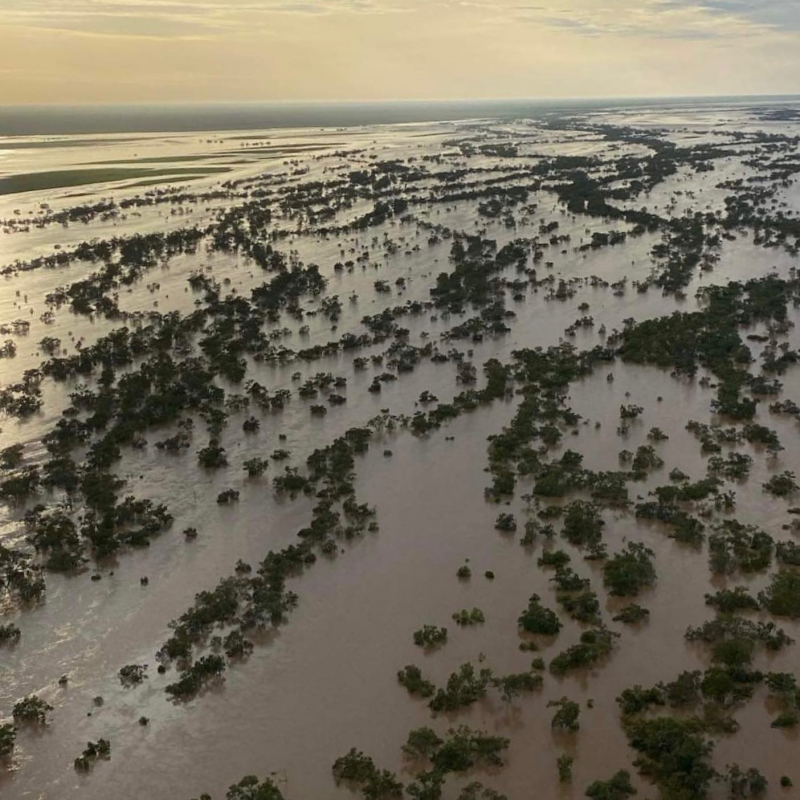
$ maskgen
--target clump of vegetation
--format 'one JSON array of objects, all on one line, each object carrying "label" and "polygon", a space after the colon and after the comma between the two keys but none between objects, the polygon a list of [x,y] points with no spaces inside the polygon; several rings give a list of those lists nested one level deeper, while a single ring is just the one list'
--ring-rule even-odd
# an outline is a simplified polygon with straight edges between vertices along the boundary
[{"label": "clump of vegetation", "polygon": [[743,771],[737,763],[728,767],[723,779],[728,786],[729,796],[732,800],[763,795],[767,788],[768,782],[758,769],[753,768]]},{"label": "clump of vegetation", "polygon": [[795,542],[777,542],[775,551],[777,561],[781,564],[791,566],[800,566],[800,545]]},{"label": "clump of vegetation", "polygon": [[21,444],[12,445],[0,450],[0,469],[5,470],[11,470],[15,469],[21,465],[23,460],[24,446]]},{"label": "clump of vegetation", "polygon": [[652,559],[654,554],[651,549],[640,543],[629,542],[624,550],[616,554],[607,561],[604,566],[604,583],[613,596],[635,596],[643,589],[650,586],[655,582],[656,574]]},{"label": "clump of vegetation", "polygon": [[731,667],[739,667],[749,663],[752,659],[757,644],[763,644],[768,650],[777,651],[790,644],[792,640],[785,632],[773,623],[756,622],[737,616],[720,616],[697,627],[688,627],[686,634],[687,641],[699,641],[712,645],[712,658]]},{"label": "clump of vegetation", "polygon": [[800,722],[800,715],[796,710],[790,709],[786,709],[779,714],[771,723],[771,727],[776,729],[795,728]]},{"label": "clump of vegetation", "polygon": [[600,624],[601,620],[600,611],[600,604],[597,595],[590,588],[576,593],[568,593],[560,592],[557,597],[559,602],[565,610],[569,613],[570,617],[585,624]]},{"label": "clump of vegetation", "polygon": [[730,574],[738,570],[746,573],[764,570],[770,565],[774,547],[774,543],[771,536],[756,526],[742,524],[735,520],[723,520],[717,524],[709,537],[709,567],[714,574]]},{"label": "clump of vegetation", "polygon": [[752,457],[746,454],[731,452],[724,458],[717,455],[709,457],[708,466],[708,472],[723,477],[729,480],[741,480],[748,477],[753,461]]},{"label": "clump of vegetation", "polygon": [[790,569],[782,569],[773,575],[769,586],[759,594],[758,599],[763,608],[776,616],[782,616],[794,619],[800,618],[800,574]]},{"label": "clump of vegetation", "polygon": [[585,793],[586,795],[594,800],[623,800],[637,793],[630,780],[630,773],[626,770],[620,770],[609,779],[605,781],[597,780],[590,784]]},{"label": "clump of vegetation", "polygon": [[624,420],[635,419],[639,417],[643,412],[645,408],[634,404],[620,405],[620,419]]},{"label": "clump of vegetation", "polygon": [[554,567],[556,568],[563,567],[571,561],[569,554],[562,550],[547,550],[536,560],[539,567]]},{"label": "clump of vegetation", "polygon": [[458,670],[450,675],[445,688],[439,688],[429,704],[432,711],[437,712],[449,712],[470,705],[485,696],[488,687],[492,678],[492,671],[485,667],[476,672],[472,663],[466,662]]},{"label": "clump of vegetation", "polygon": [[220,505],[227,505],[236,502],[238,502],[240,494],[238,490],[230,489],[231,488],[224,490],[218,494],[216,502]]},{"label": "clump of vegetation", "polygon": [[746,587],[740,586],[732,590],[728,589],[719,590],[713,594],[706,594],[705,597],[706,604],[715,608],[718,612],[726,614],[735,613],[743,611],[758,610],[759,606],[758,600],[750,595]]},{"label": "clump of vegetation", "polygon": [[511,533],[515,532],[517,529],[517,524],[514,515],[510,513],[501,513],[498,517],[495,523],[495,529],[502,532]]},{"label": "clump of vegetation", "polygon": [[793,728],[800,724],[800,714],[798,710],[800,703],[800,693],[798,689],[796,677],[790,673],[775,673],[771,672],[764,676],[764,681],[771,696],[777,698],[782,706],[782,710],[771,724],[772,728],[780,729],[785,728]]},{"label": "clump of vegetation", "polygon": [[588,588],[590,584],[589,580],[580,576],[569,566],[557,567],[555,571],[555,575],[550,579],[555,585],[559,592],[567,592],[571,593],[583,591]]},{"label": "clump of vegetation", "polygon": [[527,608],[518,619],[518,623],[521,629],[528,633],[555,636],[561,630],[562,624],[555,612],[541,604],[539,594],[533,594],[530,599]]},{"label": "clump of vegetation", "polygon": [[21,630],[13,623],[0,625],[0,644],[17,642],[21,637]]},{"label": "clump of vegetation", "polygon": [[119,671],[119,678],[123,686],[134,686],[139,684],[145,680],[146,676],[147,665],[132,664],[122,667]]},{"label": "clump of vegetation", "polygon": [[543,683],[543,677],[529,670],[528,672],[510,674],[505,676],[492,678],[492,685],[499,690],[504,701],[511,702],[515,697],[524,692],[531,692],[540,688]]},{"label": "clump of vegetation", "polygon": [[255,458],[247,459],[243,464],[243,468],[247,473],[249,477],[259,477],[267,470],[270,461],[266,458],[253,457]]},{"label": "clump of vegetation", "polygon": [[442,646],[446,643],[448,634],[446,628],[426,624],[420,629],[414,632],[413,637],[414,642],[417,646],[432,649]]},{"label": "clump of vegetation", "polygon": [[217,439],[211,439],[207,446],[198,451],[198,461],[200,465],[208,469],[216,469],[227,466],[228,462],[225,453],[225,448],[221,447]]},{"label": "clump of vegetation", "polygon": [[559,782],[564,783],[569,783],[572,779],[572,770],[574,763],[574,758],[566,754],[562,754],[557,759],[557,767],[559,778]]},{"label": "clump of vegetation", "polygon": [[614,641],[619,635],[604,628],[599,627],[582,632],[578,643],[570,647],[553,658],[550,663],[550,671],[555,675],[560,676],[577,669],[592,666],[613,650]]},{"label": "clump of vegetation", "polygon": [[[244,777],[237,783],[230,786],[226,793],[226,800],[285,800],[284,796],[271,778],[265,778],[262,782],[256,775],[249,775]],[[203,793],[198,800],[212,800],[209,794]]]},{"label": "clump of vegetation", "polygon": [[44,725],[47,721],[47,714],[54,709],[50,704],[35,695],[31,695],[21,700],[16,702],[13,708],[13,717],[16,722],[32,722]]},{"label": "clump of vegetation", "polygon": [[402,747],[403,753],[410,758],[430,758],[438,749],[444,741],[434,730],[428,727],[420,727],[409,732],[406,744]]},{"label": "clump of vegetation", "polygon": [[83,750],[82,754],[75,759],[74,764],[75,769],[79,771],[87,771],[92,768],[97,760],[102,759],[106,760],[110,758],[111,746],[110,741],[102,738],[94,742],[88,742],[87,747]]},{"label": "clump of vegetation", "polygon": [[283,474],[273,477],[273,486],[278,494],[286,493],[292,497],[302,492],[307,493],[311,491],[312,485],[308,478],[300,474],[296,468],[286,467]]},{"label": "clump of vegetation", "polygon": [[568,505],[565,512],[562,534],[572,545],[579,547],[587,547],[596,546],[602,540],[602,530],[605,524],[600,515],[600,509],[596,503],[577,500]]},{"label": "clump of vegetation", "polygon": [[648,471],[663,467],[664,462],[650,444],[638,447],[635,455],[632,460],[631,465],[632,476],[637,480],[645,478]]},{"label": "clump of vegetation", "polygon": [[485,616],[482,610],[478,608],[473,608],[472,610],[464,609],[457,612],[453,613],[452,618],[459,626],[466,627],[485,623]]},{"label": "clump of vegetation", "polygon": [[176,699],[185,699],[194,696],[205,686],[211,682],[220,678],[225,670],[225,663],[223,658],[215,654],[209,654],[198,659],[183,671],[181,678],[177,681],[165,687],[165,692]]},{"label": "clump of vegetation", "polygon": [[709,761],[713,747],[711,743],[703,738],[703,723],[695,719],[679,719],[673,717],[629,718],[623,722],[630,746],[640,754],[634,764],[645,775],[653,779],[664,796],[700,798],[705,796],[709,785],[716,775],[715,770],[710,766]]},{"label": "clump of vegetation", "polygon": [[359,789],[367,800],[388,800],[392,798],[403,798],[403,784],[399,782],[394,774],[387,770],[379,770],[375,765],[372,759],[353,747],[346,755],[336,759],[332,768],[334,779],[337,785],[343,782]]},{"label": "clump of vegetation", "polygon": [[616,700],[620,707],[621,712],[624,716],[637,714],[642,712],[653,706],[660,706],[665,704],[665,699],[663,686],[658,685],[647,689],[638,684],[632,687],[626,688]]},{"label": "clump of vegetation", "polygon": [[667,502],[643,502],[636,505],[636,518],[656,520],[672,528],[669,536],[677,541],[698,547],[702,544],[704,537],[703,533],[704,527],[700,521],[675,505],[673,501]]},{"label": "clump of vegetation", "polygon": [[649,610],[637,604],[628,604],[619,611],[612,619],[616,622],[621,622],[625,624],[635,624],[648,619],[650,614]]},{"label": "clump of vegetation", "polygon": [[407,689],[410,694],[424,698],[430,697],[434,694],[435,686],[429,681],[422,676],[421,669],[414,665],[408,665],[398,672],[398,682]]},{"label": "clump of vegetation", "polygon": [[13,751],[15,745],[17,733],[16,726],[10,723],[3,724],[0,724],[0,757],[4,757],[10,755]]},{"label": "clump of vegetation", "polygon": [[764,490],[778,497],[785,497],[796,493],[799,487],[796,481],[796,475],[792,472],[787,470],[779,474],[774,475],[766,482],[763,485]]},{"label": "clump of vegetation", "polygon": [[[423,800],[441,798],[444,781],[448,774],[465,772],[478,767],[498,767],[503,765],[503,753],[510,744],[508,739],[473,730],[463,725],[449,731],[442,738],[429,728],[419,728],[411,731],[402,750],[407,758],[428,763],[430,768],[418,774],[414,782],[407,789],[409,796]],[[464,787],[457,800],[503,800],[503,796],[489,789],[485,789],[479,782],[473,782]]]},{"label": "clump of vegetation", "polygon": [[235,629],[228,633],[224,638],[218,637],[212,638],[212,645],[216,648],[222,648],[226,656],[230,659],[243,659],[249,655],[254,648],[253,643],[245,638],[241,630]]},{"label": "clump of vegetation", "polygon": [[566,697],[562,697],[560,700],[552,700],[547,703],[547,707],[555,707],[558,709],[551,720],[551,727],[576,732],[580,727],[579,719],[580,711],[580,707],[578,703],[570,700]]},{"label": "clump of vegetation", "polygon": [[535,543],[538,537],[541,536],[550,541],[555,535],[555,528],[549,524],[544,524],[537,520],[533,519],[526,520],[524,528],[524,533],[520,540],[520,544],[526,547],[532,547]]}]

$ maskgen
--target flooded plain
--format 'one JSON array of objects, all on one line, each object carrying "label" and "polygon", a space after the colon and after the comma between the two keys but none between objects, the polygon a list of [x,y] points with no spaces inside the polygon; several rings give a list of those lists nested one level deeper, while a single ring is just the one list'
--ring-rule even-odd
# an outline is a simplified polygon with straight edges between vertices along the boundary
[{"label": "flooded plain", "polygon": [[[550,113],[537,120],[447,122],[242,132],[0,138],[0,347],[0,389],[6,392],[0,438],[4,461],[0,534],[3,546],[2,619],[20,634],[0,644],[0,721],[14,728],[13,746],[0,761],[0,796],[11,798],[219,798],[245,774],[271,779],[285,800],[357,796],[358,783],[333,781],[332,764],[354,747],[409,787],[428,765],[402,751],[411,730],[430,726],[440,736],[461,725],[509,740],[502,764],[447,771],[438,794],[375,793],[382,797],[580,798],[591,783],[626,769],[640,797],[728,797],[728,765],[758,769],[769,781],[763,797],[793,796],[783,777],[799,783],[797,725],[771,726],[783,704],[792,712],[800,694],[775,695],[766,676],[798,671],[798,644],[771,649],[743,635],[749,655],[734,661],[685,633],[717,616],[706,595],[743,585],[755,599],[781,573],[797,570],[795,514],[796,486],[775,493],[764,486],[787,471],[800,475],[799,411],[781,402],[800,400],[796,292],[800,123],[769,119],[759,109],[690,107],[679,111]],[[786,302],[786,318],[750,310],[709,320],[702,337],[724,324],[749,347],[750,360],[736,356],[738,397],[761,401],[731,415],[713,404],[730,373],[711,346],[697,355],[689,338],[668,350],[674,364],[636,355],[633,331],[643,321],[707,313],[710,288],[734,284],[753,298],[763,277]],[[175,625],[204,591],[302,540],[314,555],[285,579],[297,599],[278,619],[244,624],[252,586],[228,616],[202,624],[188,658],[163,655]],[[718,773],[693,784],[675,766],[642,767],[630,719],[617,700],[626,689],[668,684],[686,671],[701,671],[704,686],[682,707],[664,701],[640,714],[690,720],[710,751],[694,760]],[[344,440],[353,428],[369,430],[369,448],[356,449],[346,495],[374,509],[374,524],[347,523],[348,509],[320,541],[302,537],[327,501],[325,478],[286,492],[275,476],[312,473],[311,453]],[[436,688],[467,662],[502,676],[541,675],[540,685],[507,698],[491,683],[466,703],[438,713],[398,682],[398,671],[415,664]],[[709,539],[728,520],[767,534],[769,557],[759,568],[711,571]],[[656,577],[617,597],[606,577],[608,563],[633,541],[647,545]],[[543,555],[561,551],[596,595],[597,611],[577,620]],[[562,533],[564,509],[586,500],[603,520],[600,551]],[[774,613],[767,599],[723,617],[775,624],[800,640],[800,587],[788,612]],[[590,631],[612,632],[610,651],[561,673],[549,665]],[[170,520],[133,540],[119,506],[128,495],[163,508]],[[557,636],[524,633],[518,620],[535,593],[562,623]],[[543,489],[547,467],[579,452],[587,477],[554,494]],[[535,347],[568,364],[585,352],[589,366],[551,384],[532,365]],[[212,652],[224,665],[188,693],[164,691]],[[554,728],[551,703],[566,697],[580,706],[579,730]],[[33,694],[51,706],[43,725],[12,715],[16,703]],[[73,523],[75,535],[46,540],[41,505]],[[709,458],[737,452],[751,459],[745,475],[713,471]],[[702,536],[683,542],[664,519],[679,512],[701,523]],[[444,646],[421,649],[412,636],[426,624],[448,628]],[[249,647],[228,657],[213,639],[241,625]],[[122,327],[142,339],[127,358],[105,348]],[[125,406],[122,387],[143,378],[149,406]],[[596,492],[596,476],[609,472],[624,488],[625,500]],[[649,610],[645,620],[630,625],[612,619],[632,601]],[[110,475],[125,481],[104,504],[89,489]],[[75,764],[89,742],[110,741],[110,756]],[[782,369],[756,384],[771,349],[787,355]],[[87,423],[65,449],[52,436],[72,420]],[[689,422],[703,423],[723,444],[704,450]],[[54,478],[53,458],[73,458],[76,480]],[[492,449],[504,429],[520,438],[509,458]],[[507,366],[503,391],[492,392],[490,360]],[[477,607],[485,621],[459,626],[451,615]],[[709,671],[737,687],[721,696],[710,689]],[[532,429],[518,422],[530,397],[538,398]],[[125,665],[146,665],[143,681],[120,680]],[[504,469],[516,477],[511,491],[490,490]],[[224,448],[225,458],[203,467],[202,448]],[[711,482],[671,500],[658,487],[692,486]],[[659,518],[646,520],[638,507],[659,497]],[[745,214],[729,200],[757,194]],[[190,389],[193,374],[221,392]],[[259,475],[247,474],[254,459],[269,459]],[[166,361],[190,364],[177,378]],[[568,780],[556,762],[572,757]],[[631,456],[652,457],[634,472]],[[32,410],[10,401],[34,397]]]}]

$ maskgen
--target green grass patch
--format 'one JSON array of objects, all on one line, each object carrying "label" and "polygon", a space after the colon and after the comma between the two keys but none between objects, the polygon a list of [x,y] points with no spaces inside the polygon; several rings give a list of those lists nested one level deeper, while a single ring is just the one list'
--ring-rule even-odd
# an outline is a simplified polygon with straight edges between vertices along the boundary
[{"label": "green grass patch", "polygon": [[166,169],[162,170],[126,168],[80,169],[18,174],[0,178],[0,195],[55,189],[82,185],[143,178],[162,179],[157,182],[164,182],[173,177],[185,176],[189,179],[230,171],[224,167],[204,167],[206,168]]}]

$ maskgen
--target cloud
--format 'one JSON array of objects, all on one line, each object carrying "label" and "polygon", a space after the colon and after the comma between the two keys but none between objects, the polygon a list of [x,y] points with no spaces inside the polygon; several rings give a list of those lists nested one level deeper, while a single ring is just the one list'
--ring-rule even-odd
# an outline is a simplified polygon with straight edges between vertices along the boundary
[{"label": "cloud", "polygon": [[800,31],[800,4],[795,0],[659,0],[659,4],[664,8],[679,9],[696,9],[712,16],[734,18],[749,21],[754,24],[788,32]]},{"label": "cloud", "polygon": [[482,15],[490,22],[530,24],[587,37],[614,36],[722,40],[778,33],[800,33],[800,2],[796,0],[533,0],[529,4],[522,0],[19,0],[7,1],[1,17],[4,24],[98,35],[142,36],[168,39],[220,37],[232,31],[244,32],[262,29],[282,16],[315,17],[330,15],[382,15],[404,11],[424,13],[437,11],[449,15],[456,22],[471,14]]},{"label": "cloud", "polygon": [[247,31],[254,25],[263,25],[276,15],[373,14],[399,10],[384,0],[16,0],[13,7],[2,10],[3,24],[40,29],[65,31],[95,35],[114,35],[155,38],[205,38],[236,30]]},{"label": "cloud", "polygon": [[645,38],[728,40],[768,35],[777,32],[800,32],[800,4],[795,0],[662,0],[563,0],[549,5],[514,5],[509,8],[510,13],[521,22],[562,30],[589,37],[607,35]]}]

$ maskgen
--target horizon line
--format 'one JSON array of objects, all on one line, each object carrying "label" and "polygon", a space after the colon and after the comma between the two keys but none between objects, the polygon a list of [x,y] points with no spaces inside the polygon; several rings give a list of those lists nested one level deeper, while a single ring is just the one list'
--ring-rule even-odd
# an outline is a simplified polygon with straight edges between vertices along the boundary
[{"label": "horizon line", "polygon": [[609,102],[630,101],[667,100],[785,99],[800,99],[799,93],[710,94],[617,95],[601,96],[575,96],[567,95],[555,97],[491,97],[360,99],[281,99],[259,100],[221,100],[217,99],[160,101],[141,100],[120,102],[113,101],[65,102],[0,103],[0,109],[16,109],[121,108],[145,106],[156,107],[240,106],[299,105],[366,105],[413,104],[514,103]]}]

